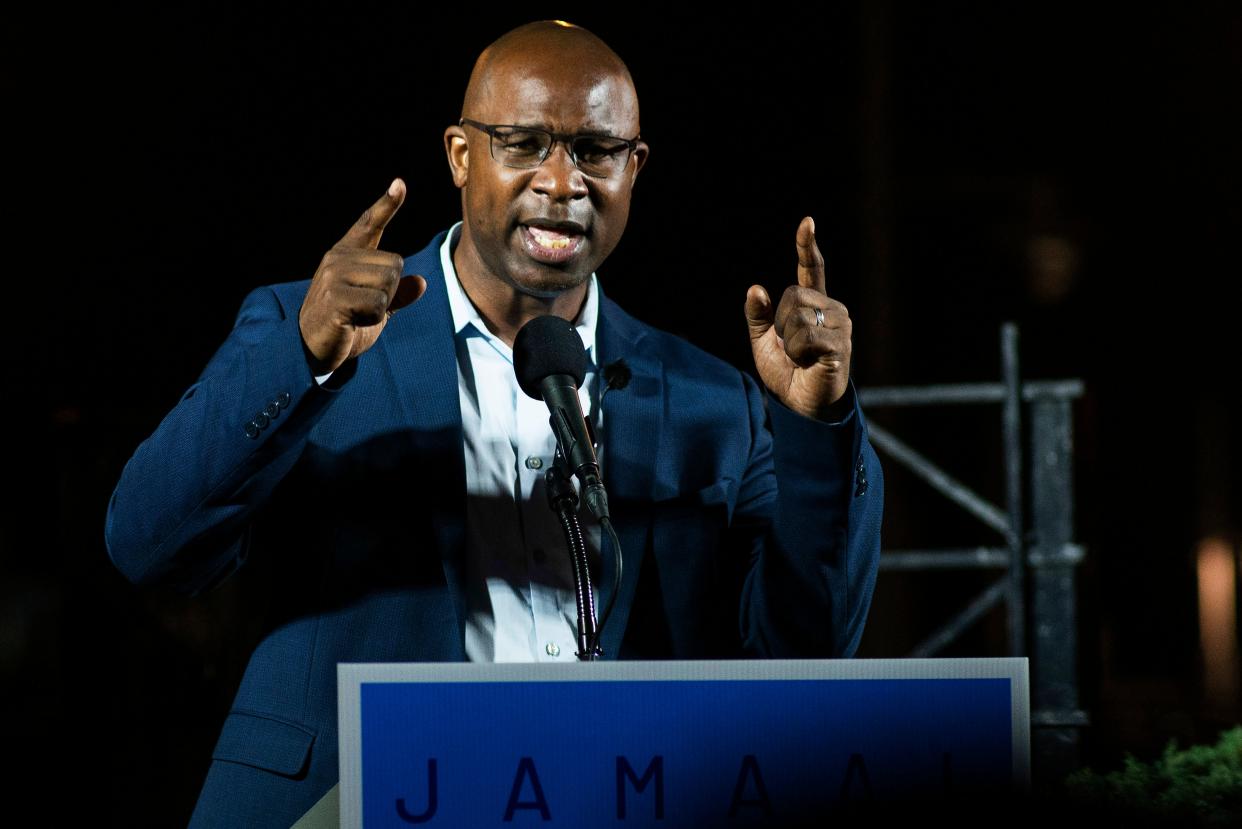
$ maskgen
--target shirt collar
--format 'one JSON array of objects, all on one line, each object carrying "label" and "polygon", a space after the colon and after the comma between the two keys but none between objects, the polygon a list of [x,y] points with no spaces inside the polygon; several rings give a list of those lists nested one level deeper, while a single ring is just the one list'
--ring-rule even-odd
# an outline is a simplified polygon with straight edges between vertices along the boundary
[{"label": "shirt collar", "polygon": [[[453,263],[452,254],[459,238],[462,221],[458,221],[450,229],[440,249],[440,257],[453,321],[454,335],[461,336],[481,335],[506,354],[511,355],[511,348],[494,336],[488,329],[462,287]],[[587,294],[575,326],[586,348],[589,363],[597,366],[595,345],[599,303],[599,293],[596,274],[592,273],[588,283]]]}]

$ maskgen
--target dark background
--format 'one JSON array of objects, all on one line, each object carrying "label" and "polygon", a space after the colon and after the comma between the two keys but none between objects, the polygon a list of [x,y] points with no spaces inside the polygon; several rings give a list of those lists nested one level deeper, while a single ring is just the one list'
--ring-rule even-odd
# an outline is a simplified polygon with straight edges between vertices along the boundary
[{"label": "dark background", "polygon": [[[634,313],[746,368],[750,362],[741,305],[754,280],[777,292],[794,280],[793,235],[800,217],[813,214],[829,268],[828,290],[852,309],[855,379],[861,387],[999,379],[999,324],[1021,323],[1023,375],[1032,379],[1082,377],[1087,391],[1076,407],[1077,537],[1089,550],[1079,583],[1079,643],[1085,762],[1111,769],[1126,750],[1150,758],[1169,740],[1207,742],[1239,712],[1203,704],[1194,567],[1197,540],[1214,533],[1242,545],[1235,283],[1241,273],[1242,13],[1233,2],[1097,9],[1045,4],[855,2],[814,10],[763,4],[763,15],[647,14],[624,5],[574,15],[554,5],[518,17],[461,6],[458,19],[405,4],[340,13],[225,11],[215,5],[12,23],[4,32],[8,295],[4,326],[10,489],[0,511],[0,739],[22,763],[14,784],[29,794],[68,776],[81,808],[139,825],[177,825],[187,818],[248,652],[243,575],[211,595],[193,599],[132,589],[109,564],[102,533],[107,500],[123,465],[225,338],[242,297],[257,284],[310,277],[323,253],[398,174],[411,190],[382,247],[408,255],[459,216],[440,136],[456,118],[473,57],[504,30],[534,17],[564,15],[604,37],[632,68],[652,156],[637,183],[628,233],[600,272],[605,291]],[[997,408],[875,412],[873,417],[997,503],[1004,503]],[[881,576],[860,656],[900,657],[988,582],[984,575],[950,573]],[[885,548],[998,544],[888,461]],[[996,611],[946,654],[1004,655],[1004,619]]]}]

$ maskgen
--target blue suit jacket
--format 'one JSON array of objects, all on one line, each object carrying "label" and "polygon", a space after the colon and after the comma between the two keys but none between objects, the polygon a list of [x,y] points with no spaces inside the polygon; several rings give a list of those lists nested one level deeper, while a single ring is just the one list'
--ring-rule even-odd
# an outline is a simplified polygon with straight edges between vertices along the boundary
[{"label": "blue suit jacket", "polygon": [[[172,584],[194,593],[213,586],[242,566],[274,574],[264,629],[222,731],[195,815],[195,826],[289,826],[337,782],[336,663],[464,660],[462,574],[465,475],[452,323],[438,255],[444,232],[406,262],[405,272],[426,276],[427,294],[392,318],[374,348],[333,375],[331,389],[315,385],[303,349],[297,318],[309,281],[261,287],[247,296],[232,332],[198,379],[126,466],[110,504],[105,533],[115,566],[137,584]],[[759,656],[849,656],[861,636],[878,566],[883,477],[858,407],[838,426],[809,420],[765,399],[750,377],[682,340],[641,323],[603,297],[596,340],[602,363],[624,358],[634,374],[628,387],[607,394],[603,442],[604,476],[625,562],[624,577],[602,645],[606,658],[654,659]],[[611,575],[613,548],[605,540],[603,573]],[[601,587],[604,602],[614,586],[606,576]]]}]

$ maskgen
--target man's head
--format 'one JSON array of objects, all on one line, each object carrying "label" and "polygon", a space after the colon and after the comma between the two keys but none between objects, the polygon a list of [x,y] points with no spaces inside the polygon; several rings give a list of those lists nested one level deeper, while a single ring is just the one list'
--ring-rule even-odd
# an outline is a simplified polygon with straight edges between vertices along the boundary
[{"label": "man's head", "polygon": [[[524,169],[506,165],[522,153],[517,147],[508,152],[484,130],[469,123],[446,129],[445,144],[455,184],[462,189],[463,231],[461,250],[467,265],[526,294],[549,298],[583,284],[613,250],[625,229],[633,183],[647,156],[647,146],[640,141],[631,153],[627,147],[617,157],[629,160],[605,177],[592,176],[575,164],[566,141],[555,141],[540,165]],[[462,118],[485,125],[517,125],[540,128],[561,135],[599,135],[632,140],[639,135],[639,106],[633,83],[625,64],[604,42],[586,30],[557,21],[542,21],[513,29],[485,49],[474,66],[463,103]]]}]

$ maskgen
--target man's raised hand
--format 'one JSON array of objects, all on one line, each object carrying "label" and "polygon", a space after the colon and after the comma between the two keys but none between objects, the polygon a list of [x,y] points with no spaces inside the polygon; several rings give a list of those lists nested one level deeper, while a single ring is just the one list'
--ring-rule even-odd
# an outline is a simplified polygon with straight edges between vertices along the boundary
[{"label": "man's raised hand", "polygon": [[745,310],[756,368],[766,387],[789,408],[806,416],[823,420],[837,420],[843,413],[833,406],[844,396],[848,386],[852,345],[852,326],[846,306],[827,296],[824,261],[815,241],[813,218],[805,217],[796,232],[797,284],[787,287],[775,311],[767,291],[761,285],[752,285],[747,292]]},{"label": "man's raised hand", "polygon": [[403,202],[407,190],[400,178],[393,181],[386,193],[361,216],[349,230],[324,256],[313,278],[299,313],[299,326],[314,374],[319,375],[334,371],[348,359],[356,358],[374,344],[393,313],[417,300],[426,289],[426,280],[420,275],[400,276],[404,260],[398,255],[377,249],[382,233]]}]

